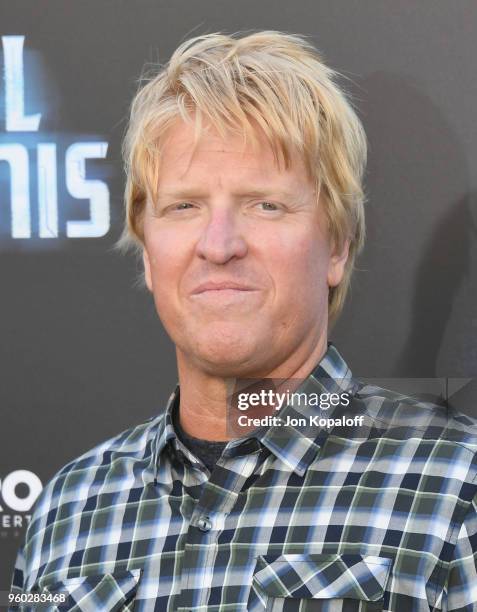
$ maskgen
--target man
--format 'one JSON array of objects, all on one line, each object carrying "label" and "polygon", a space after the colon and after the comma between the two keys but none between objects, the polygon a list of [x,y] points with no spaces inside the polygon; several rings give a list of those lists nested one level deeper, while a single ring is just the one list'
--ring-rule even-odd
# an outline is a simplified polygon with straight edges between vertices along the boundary
[{"label": "man", "polygon": [[[303,38],[276,32],[261,32],[242,37],[215,34],[192,39],[179,47],[167,65],[139,91],[133,103],[125,145],[127,226],[120,245],[134,242],[143,258],[145,283],[153,295],[159,317],[176,347],[179,382],[164,412],[102,444],[61,469],[40,495],[18,560],[13,582],[18,590],[55,596],[60,610],[211,611],[346,611],[477,610],[477,425],[470,418],[356,381],[336,348],[328,340],[328,328],[340,312],[364,233],[362,178],[367,150],[362,126],[338,84],[335,74]],[[237,432],[235,396],[252,401],[251,386],[273,394],[273,412],[282,421]],[[315,396],[330,403],[283,402],[283,389],[304,399]],[[269,395],[257,393],[261,409]]]}]

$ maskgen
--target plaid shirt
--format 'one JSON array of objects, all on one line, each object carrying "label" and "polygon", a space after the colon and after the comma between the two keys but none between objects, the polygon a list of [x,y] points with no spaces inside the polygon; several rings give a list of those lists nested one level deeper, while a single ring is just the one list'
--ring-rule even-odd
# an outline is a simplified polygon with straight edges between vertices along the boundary
[{"label": "plaid shirt", "polygon": [[[244,611],[357,612],[477,611],[477,421],[456,412],[356,381],[334,346],[329,344],[326,354],[299,390],[307,392],[346,391],[353,397],[346,413],[365,416],[362,427],[322,427],[312,437],[300,427],[290,427],[285,436],[282,427],[261,428],[229,443],[211,475],[176,436],[170,413],[180,388],[173,393],[164,413],[103,443],[62,468],[39,495],[14,574],[14,587],[23,591],[67,594],[67,600],[58,610],[105,611],[177,611],[240,612]],[[316,412],[317,407],[287,405],[281,410],[292,415]]]}]

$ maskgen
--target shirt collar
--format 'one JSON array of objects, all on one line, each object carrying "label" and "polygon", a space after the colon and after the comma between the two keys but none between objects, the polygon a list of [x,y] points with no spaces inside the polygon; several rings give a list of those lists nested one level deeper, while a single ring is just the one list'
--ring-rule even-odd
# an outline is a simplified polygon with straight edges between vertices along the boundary
[{"label": "shirt collar", "polygon": [[159,463],[159,459],[162,452],[169,442],[171,440],[177,439],[177,435],[173,426],[172,411],[180,388],[178,383],[169,397],[164,414],[164,418],[160,418],[158,422],[158,428],[155,440],[153,457],[154,475],[155,480],[157,479]]},{"label": "shirt collar", "polygon": [[[302,476],[310,464],[315,458],[331,430],[332,426],[319,429],[300,426],[282,425],[264,429],[261,433],[261,442],[295,473]],[[312,393],[319,397],[323,393],[347,393],[352,398],[360,385],[353,377],[350,369],[334,345],[329,341],[326,353],[310,374],[294,392],[303,393],[309,397]],[[304,417],[306,422],[311,415],[330,418],[337,408],[330,406],[326,411],[308,402],[298,404],[289,404],[280,409],[280,416],[286,420],[287,416]]]},{"label": "shirt collar", "polygon": [[[321,429],[318,436],[312,437],[302,426],[280,425],[282,426],[261,427],[240,438],[231,440],[227,445],[223,453],[231,455],[247,440],[254,438],[260,442],[293,471],[302,476],[315,456],[329,433],[330,428]],[[328,341],[327,351],[320,361],[295,392],[308,394],[335,393],[347,393],[352,397],[360,385],[353,377],[350,369],[334,345]],[[163,420],[159,419],[154,452],[154,475],[156,479],[161,453],[170,441],[177,441],[177,436],[173,424],[172,411],[180,389],[178,383],[167,402]],[[307,403],[297,406],[292,404],[284,405],[280,411],[280,416],[286,419],[287,415],[301,415],[307,417],[320,411],[316,407]],[[333,412],[332,407],[324,413],[319,415],[329,417]]]}]

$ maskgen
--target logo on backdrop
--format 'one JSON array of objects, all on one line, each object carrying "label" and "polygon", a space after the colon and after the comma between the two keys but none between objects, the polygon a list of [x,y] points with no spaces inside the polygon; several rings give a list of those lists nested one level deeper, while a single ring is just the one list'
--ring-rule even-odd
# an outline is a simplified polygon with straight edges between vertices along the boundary
[{"label": "logo on backdrop", "polygon": [[42,489],[42,484],[39,477],[34,473],[28,470],[14,470],[0,479],[0,535],[4,537],[13,531],[13,535],[18,536],[19,530],[27,527],[31,519],[30,512],[34,503],[38,497]]},{"label": "logo on backdrop", "polygon": [[[42,130],[42,115],[49,111],[46,104],[53,95],[55,88],[42,64],[38,62],[38,53],[24,48],[25,36],[2,36],[3,64],[3,85],[0,80],[0,104],[5,124],[5,130],[0,132],[0,241],[6,239],[31,239],[37,243],[41,239],[93,238],[105,236],[110,227],[110,199],[108,186],[103,177],[109,172],[104,162],[97,162],[107,157],[108,143],[96,136],[76,136],[62,132],[53,133]],[[37,106],[43,97],[43,109]],[[47,240],[41,240],[41,244],[48,244]]]}]

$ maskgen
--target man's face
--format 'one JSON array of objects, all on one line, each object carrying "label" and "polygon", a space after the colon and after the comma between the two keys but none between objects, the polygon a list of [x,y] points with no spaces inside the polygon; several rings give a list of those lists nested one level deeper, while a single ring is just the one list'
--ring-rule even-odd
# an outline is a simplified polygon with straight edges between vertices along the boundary
[{"label": "man's face", "polygon": [[232,135],[224,139],[211,130],[203,135],[193,152],[193,127],[178,121],[170,131],[165,142],[158,181],[159,196],[154,208],[149,201],[144,216],[144,262],[146,284],[153,294],[159,317],[177,349],[178,359],[214,376],[264,376],[282,364],[313,350],[319,340],[326,339],[328,288],[341,280],[347,253],[332,254],[326,234],[324,211],[317,201],[313,183],[308,176],[303,163],[297,156],[288,170],[277,166],[271,149],[261,135],[259,149],[244,146],[241,138]]}]

